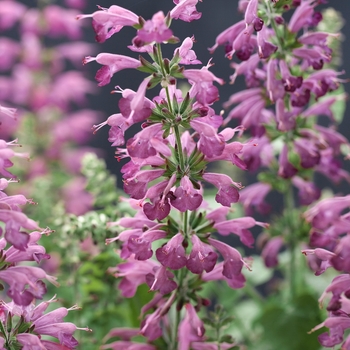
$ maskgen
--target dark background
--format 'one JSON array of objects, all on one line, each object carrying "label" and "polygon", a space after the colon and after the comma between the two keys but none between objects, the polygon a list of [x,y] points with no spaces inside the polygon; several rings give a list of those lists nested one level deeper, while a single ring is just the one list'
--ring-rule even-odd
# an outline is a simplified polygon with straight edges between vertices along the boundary
[{"label": "dark background", "polygon": [[[213,46],[216,36],[228,27],[242,19],[242,14],[237,11],[237,1],[227,0],[205,0],[197,5],[197,10],[202,13],[202,19],[189,23],[179,20],[171,22],[173,33],[182,41],[185,37],[195,35],[196,42],[193,48],[204,66],[212,56],[214,65],[211,70],[216,75],[226,81],[225,85],[219,86],[221,99],[213,106],[218,113],[221,109],[223,104],[231,94],[245,88],[243,83],[240,79],[233,85],[229,85],[229,77],[234,71],[229,67],[230,61],[224,57],[223,47],[219,47],[211,57],[207,48]],[[94,108],[102,111],[106,118],[110,115],[118,112],[117,104],[119,96],[109,94],[115,85],[136,90],[145,75],[140,72],[132,70],[125,70],[115,74],[110,84],[100,89],[100,93],[91,99]],[[151,18],[153,14],[161,9],[165,14],[175,6],[171,0],[121,0],[117,1],[105,0],[99,0],[98,5],[108,7],[114,4],[124,7],[147,19]],[[350,14],[350,1],[338,0],[332,0],[326,5],[318,6],[317,9],[332,7],[341,13],[345,20],[345,24],[342,30],[342,40],[343,60],[341,68],[345,73],[341,78],[348,78],[350,74],[350,24],[346,19]],[[125,26],[121,31],[102,44],[98,44],[97,51],[129,55],[137,58],[138,54],[130,51],[127,47],[135,35],[135,30]],[[107,162],[110,169],[118,175],[120,165],[114,158],[114,150],[107,141],[109,127],[105,127],[94,136],[93,144],[106,149]],[[346,114],[340,131],[350,139],[350,105],[348,100]],[[95,63],[91,63],[85,67],[92,77],[101,66]],[[85,19],[88,30],[87,39],[93,41],[94,37],[90,19]],[[164,57],[171,57],[176,45],[167,45]],[[94,1],[90,1],[85,13],[93,13],[96,9]],[[348,94],[350,93],[350,84],[345,84],[345,88]],[[346,169],[350,170],[350,164],[345,164]],[[160,90],[155,87],[155,93]],[[201,66],[191,66],[197,68]]]}]

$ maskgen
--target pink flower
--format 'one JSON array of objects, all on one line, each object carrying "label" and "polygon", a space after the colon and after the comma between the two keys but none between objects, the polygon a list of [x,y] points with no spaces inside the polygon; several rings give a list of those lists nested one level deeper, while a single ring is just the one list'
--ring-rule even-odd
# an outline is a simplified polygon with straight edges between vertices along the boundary
[{"label": "pink flower", "polygon": [[197,11],[195,6],[197,5],[198,1],[203,1],[201,0],[173,0],[173,1],[176,5],[170,12],[170,17],[174,19],[180,19],[187,22],[190,22],[194,20],[200,19],[202,14],[198,12]]},{"label": "pink flower", "polygon": [[[46,274],[45,271],[38,267],[28,266],[14,266],[0,272],[0,279],[8,283],[10,287],[7,293],[14,301],[17,304],[26,306],[30,304],[34,298],[37,299],[42,299],[42,297],[46,292],[46,288],[44,283],[39,280],[47,278],[52,284],[58,285],[55,278]],[[29,288],[25,289],[26,285]]]},{"label": "pink flower", "polygon": [[182,244],[184,238],[181,233],[178,233],[173,237],[164,245],[160,248],[158,248],[156,252],[156,256],[158,260],[163,266],[176,270],[180,269],[186,266],[187,260],[185,254],[185,250]]},{"label": "pink flower", "polygon": [[28,246],[24,251],[16,249],[12,246],[8,248],[5,252],[6,256],[5,261],[13,263],[24,261],[35,261],[38,263],[43,259],[49,259],[50,255],[46,254],[46,251],[44,247],[37,244],[38,241],[41,237],[43,233],[37,231],[33,231],[29,236]]},{"label": "pink flower", "polygon": [[161,318],[161,313],[162,309],[157,307],[156,311],[151,314],[148,314],[145,319],[141,324],[141,334],[148,338],[149,341],[152,341],[160,337],[163,333],[163,331],[160,325],[162,317]]},{"label": "pink flower", "polygon": [[204,270],[208,272],[212,271],[216,263],[218,257],[210,245],[204,243],[199,239],[197,235],[191,235],[192,244],[193,244],[191,252],[187,260],[186,267],[193,273],[197,274],[201,274]]},{"label": "pink flower", "polygon": [[317,248],[315,249],[306,249],[302,250],[302,253],[306,256],[313,255],[320,260],[321,260],[321,264],[315,272],[316,277],[317,276],[323,273],[328,268],[332,266],[332,259],[337,255],[327,250],[321,248]]},{"label": "pink flower", "polygon": [[222,273],[225,277],[229,279],[233,279],[237,276],[241,274],[241,270],[245,265],[249,270],[250,268],[244,261],[240,253],[234,248],[225,243],[219,241],[211,238],[207,239],[211,245],[219,251],[222,256],[224,260],[223,269]]},{"label": "pink flower", "polygon": [[156,148],[158,144],[156,138],[161,131],[163,125],[159,124],[154,124],[147,127],[138,133],[132,138],[127,141],[127,149],[130,156],[144,159],[157,154],[157,150]]},{"label": "pink flower", "polygon": [[250,231],[247,229],[257,225],[264,227],[268,227],[268,224],[256,221],[251,217],[240,217],[242,218],[233,219],[221,222],[214,224],[214,228],[218,230],[221,235],[227,235],[233,233],[239,236],[242,243],[251,248],[254,242],[254,239]]},{"label": "pink flower", "polygon": [[211,126],[201,121],[197,118],[190,122],[191,127],[200,135],[200,139],[198,145],[199,150],[209,158],[216,156],[220,156],[225,148],[225,141],[223,136],[217,133],[215,129]]},{"label": "pink flower", "polygon": [[172,279],[174,278],[174,274],[166,269],[166,267],[162,266],[158,267],[153,267],[153,272],[146,275],[146,282],[150,288],[150,291],[159,291],[159,293],[163,295],[168,294],[177,288],[177,284]]},{"label": "pink flower", "polygon": [[187,210],[194,210],[198,208],[201,204],[203,200],[201,193],[197,190],[194,189],[193,185],[188,176],[184,176],[180,182],[180,186],[177,187],[174,193],[174,198],[170,198],[171,205],[183,213]]},{"label": "pink flower", "polygon": [[191,343],[194,341],[201,341],[203,337],[205,331],[203,323],[199,318],[196,311],[192,305],[188,303],[185,305],[186,313],[184,319],[180,322],[179,327],[178,333],[179,343],[178,350],[188,350],[192,348]]},{"label": "pink flower", "polygon": [[184,71],[183,74],[189,81],[192,86],[190,90],[190,94],[191,98],[196,97],[197,101],[204,106],[210,105],[216,101],[219,97],[218,90],[213,84],[214,80],[215,81],[222,85],[224,82],[222,79],[218,78],[212,73],[208,70],[212,63],[209,62],[207,66],[202,67],[202,69],[189,69]]},{"label": "pink flower", "polygon": [[246,280],[243,274],[241,273],[235,275],[234,274],[232,278],[227,278],[223,273],[224,266],[224,262],[222,262],[218,264],[217,263],[213,270],[207,273],[203,273],[202,278],[202,280],[206,282],[209,281],[225,280],[230,288],[235,289],[239,289],[244,287]]},{"label": "pink flower", "polygon": [[319,188],[312,182],[308,181],[306,181],[300,177],[296,176],[295,175],[292,179],[292,181],[293,185],[297,187],[299,191],[298,190],[298,194],[299,200],[301,205],[309,205],[320,198],[321,192]]},{"label": "pink flower", "polygon": [[101,53],[94,57],[88,56],[84,58],[83,63],[85,64],[92,61],[95,61],[104,67],[100,68],[96,74],[96,79],[99,83],[98,86],[103,86],[108,84],[115,73],[121,70],[129,68],[137,68],[141,65],[140,61],[130,57],[122,55],[106,53]]},{"label": "pink flower", "polygon": [[183,42],[179,48],[175,49],[174,53],[174,57],[177,53],[179,55],[181,59],[179,63],[182,64],[201,64],[201,61],[198,60],[196,55],[194,51],[190,49],[193,47],[193,43],[195,42],[194,36],[191,37],[187,37]]},{"label": "pink flower", "polygon": [[147,191],[147,187],[150,182],[161,177],[165,170],[159,169],[152,170],[142,170],[136,173],[133,177],[123,179],[124,184],[123,188],[124,188],[125,193],[129,194],[132,198],[137,199],[141,199],[145,197]]},{"label": "pink flower", "polygon": [[294,12],[289,22],[289,23],[288,27],[291,32],[295,32],[296,33],[301,29],[309,24],[310,19],[314,12],[314,5],[312,4],[313,0],[304,0],[297,8]]},{"label": "pink flower", "polygon": [[153,272],[153,268],[159,266],[157,262],[150,260],[142,261],[130,259],[125,263],[120,264],[114,268],[109,268],[109,272],[117,278],[119,277],[123,277],[118,287],[121,291],[122,296],[125,297],[130,298],[134,296],[136,292],[138,286],[146,282],[146,275]]},{"label": "pink flower", "polygon": [[258,17],[257,16],[258,4],[259,0],[250,0],[246,8],[245,13],[245,21],[247,26],[252,24],[255,30],[255,31],[259,32],[263,27],[264,22]]},{"label": "pink flower", "polygon": [[247,214],[251,215],[255,207],[257,211],[262,214],[266,214],[270,211],[271,207],[269,204],[264,201],[267,194],[271,191],[271,187],[269,184],[261,183],[256,183],[246,187],[240,191],[240,202],[243,203],[244,208]]},{"label": "pink flower", "polygon": [[230,207],[232,203],[236,203],[239,198],[239,194],[237,188],[241,188],[241,184],[233,182],[233,180],[228,176],[223,174],[207,173],[203,173],[203,179],[208,182],[213,184],[219,190],[214,199],[219,203],[225,206]]},{"label": "pink flower", "polygon": [[159,43],[165,42],[171,38],[173,34],[167,25],[163,11],[160,11],[153,15],[152,20],[148,20],[144,23],[142,28],[137,32],[137,36],[134,40],[134,43],[136,43],[136,46],[142,46],[145,44],[154,42]]},{"label": "pink flower", "polygon": [[262,257],[266,266],[270,268],[274,267],[278,265],[278,253],[283,245],[283,241],[282,237],[278,236],[274,237],[267,242],[263,249],[261,253],[261,257]]},{"label": "pink flower", "polygon": [[238,22],[225,30],[220,34],[217,37],[215,41],[215,45],[208,50],[212,53],[213,53],[219,45],[225,45],[226,47],[226,53],[227,53],[232,50],[232,49],[234,42],[240,33],[244,30],[246,26],[245,21],[241,20],[243,21]]},{"label": "pink flower", "polygon": [[151,244],[155,241],[166,237],[166,232],[162,230],[154,228],[152,228],[145,231],[140,235],[130,235],[128,241],[127,248],[130,252],[135,254],[135,259],[140,260],[146,260],[150,258],[153,254]]},{"label": "pink flower", "polygon": [[316,204],[310,209],[305,212],[305,217],[307,221],[311,222],[314,227],[321,230],[325,229],[339,221],[341,212],[350,205],[350,196],[346,196],[342,197],[336,197],[324,199]]},{"label": "pink flower", "polygon": [[86,15],[79,15],[75,18],[80,19],[92,17],[92,25],[94,30],[96,34],[96,41],[101,43],[105,41],[109,38],[114,34],[118,32],[125,26],[133,26],[138,24],[139,20],[138,16],[134,13],[128,10],[116,5],[111,5],[109,9],[100,7],[101,10],[97,11],[92,14]]}]

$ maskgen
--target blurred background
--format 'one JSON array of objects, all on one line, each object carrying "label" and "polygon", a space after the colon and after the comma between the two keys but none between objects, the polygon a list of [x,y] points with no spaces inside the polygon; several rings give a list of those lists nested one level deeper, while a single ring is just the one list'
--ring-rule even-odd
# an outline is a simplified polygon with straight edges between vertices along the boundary
[{"label": "blurred background", "polygon": [[[217,113],[222,109],[222,104],[228,99],[230,95],[245,88],[243,79],[238,79],[234,85],[230,85],[228,77],[233,74],[233,70],[230,66],[230,61],[224,57],[224,49],[220,47],[211,55],[207,48],[213,46],[216,36],[233,24],[242,19],[242,14],[237,11],[237,1],[225,0],[205,0],[197,5],[197,10],[202,13],[202,19],[188,23],[181,21],[173,21],[172,26],[174,34],[182,40],[188,36],[194,35],[196,40],[193,48],[204,66],[212,56],[214,65],[211,70],[217,76],[225,80],[226,84],[219,87],[221,100],[213,105]],[[100,93],[92,98],[94,108],[101,110],[107,116],[117,112],[117,96],[108,94],[116,84],[124,88],[137,89],[143,74],[132,70],[124,70],[115,75],[109,85],[99,89]],[[332,0],[317,9],[332,7],[341,13],[345,21],[340,39],[343,53],[341,68],[346,73],[340,77],[345,79],[349,78],[350,72],[350,21],[346,21],[347,14],[350,14],[350,2],[342,0]],[[126,8],[149,20],[155,12],[161,10],[165,13],[170,10],[174,5],[172,1],[156,0],[118,0],[115,4]],[[98,52],[107,52],[138,56],[126,49],[134,35],[133,28],[123,28],[121,32],[113,36],[103,44],[98,44]],[[97,145],[102,145],[107,151],[107,160],[109,168],[118,174],[118,165],[113,158],[114,152],[108,145],[107,136],[108,128],[100,130],[91,142]],[[350,104],[348,99],[347,104],[347,111],[342,126],[341,131],[349,140],[350,136]],[[92,76],[99,67],[98,64],[91,63],[86,67]],[[103,7],[108,7],[115,2],[108,0],[102,0],[97,4]],[[93,1],[89,1],[86,13],[92,13],[96,8]],[[91,28],[86,40],[93,40],[94,34]],[[171,55],[176,45],[168,45],[169,52]],[[345,91],[350,95],[350,84],[345,84]],[[350,170],[350,163],[345,167]],[[87,18],[86,22],[90,22]]]}]

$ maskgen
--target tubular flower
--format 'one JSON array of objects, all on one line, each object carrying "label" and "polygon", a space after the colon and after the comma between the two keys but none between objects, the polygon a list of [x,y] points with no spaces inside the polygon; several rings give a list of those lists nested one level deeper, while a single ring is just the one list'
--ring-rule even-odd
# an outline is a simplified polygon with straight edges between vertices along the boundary
[{"label": "tubular flower", "polygon": [[92,25],[94,30],[96,34],[96,41],[102,43],[108,39],[114,34],[118,32],[125,26],[133,26],[138,24],[139,20],[137,15],[132,12],[121,7],[116,5],[112,5],[109,9],[100,7],[100,10],[88,15],[79,15],[75,18],[82,19],[92,17]]},{"label": "tubular flower", "polygon": [[103,66],[96,74],[96,80],[100,83],[97,85],[102,86],[107,85],[110,81],[113,75],[117,72],[124,69],[129,68],[137,68],[142,64],[137,60],[127,56],[120,55],[107,53],[101,53],[94,57],[89,56],[84,58],[83,63],[86,64],[91,61],[95,61]]}]

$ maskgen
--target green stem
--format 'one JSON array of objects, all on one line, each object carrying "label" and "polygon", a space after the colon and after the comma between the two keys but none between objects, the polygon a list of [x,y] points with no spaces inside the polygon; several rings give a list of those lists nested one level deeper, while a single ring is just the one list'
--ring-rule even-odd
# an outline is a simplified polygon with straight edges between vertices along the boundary
[{"label": "green stem", "polygon": [[247,281],[245,285],[245,291],[257,304],[262,305],[265,301],[264,297],[260,294],[252,284],[248,281]]},{"label": "green stem", "polygon": [[157,53],[159,64],[161,68],[163,76],[164,77],[166,77],[166,73],[163,63],[162,53],[161,46],[158,42],[156,45],[157,45]]},{"label": "green stem", "polygon": [[172,114],[174,114],[172,106],[172,101],[171,101],[168,87],[166,85],[165,89],[167,97],[169,110]]},{"label": "green stem", "polygon": [[273,29],[276,35],[277,40],[279,49],[280,52],[283,53],[283,46],[281,38],[279,36],[279,29],[276,24],[273,15],[272,17],[273,11],[271,5],[270,0],[268,0],[266,1],[267,5],[267,13],[271,26]]},{"label": "green stem", "polygon": [[183,224],[183,228],[184,236],[187,237],[188,233],[188,211],[187,209],[184,213]]},{"label": "green stem", "polygon": [[175,125],[174,128],[175,135],[177,147],[178,156],[179,156],[180,167],[183,172],[185,169],[185,165],[183,152],[182,148],[181,139],[180,133],[179,126]]},{"label": "green stem", "polygon": [[[181,317],[181,310],[177,309],[176,305],[173,306],[175,307],[174,324],[172,328],[171,341],[171,342],[169,350],[177,350],[178,346],[177,338],[179,325]],[[177,294],[179,294],[181,299],[181,296],[183,288],[183,282],[186,277],[187,273],[187,269],[186,268],[182,268],[179,272],[178,279],[178,283]]]},{"label": "green stem", "polygon": [[10,345],[8,342],[8,337],[6,336],[6,332],[4,326],[2,322],[0,322],[0,330],[3,335],[4,335],[5,341],[5,345],[9,347]]},{"label": "green stem", "polygon": [[296,245],[295,226],[293,221],[294,217],[293,212],[294,214],[295,205],[294,201],[293,188],[290,182],[288,188],[285,195],[285,207],[289,223],[288,222],[289,231],[288,233],[289,237],[288,237],[290,252],[289,272],[290,290],[290,294],[292,299],[294,299],[296,292],[296,271],[297,273],[296,264],[296,254],[295,256]]}]

